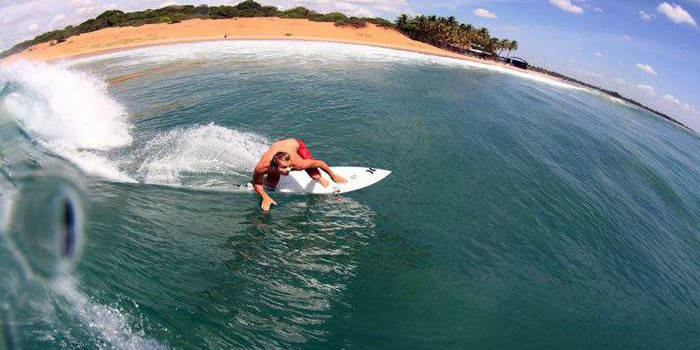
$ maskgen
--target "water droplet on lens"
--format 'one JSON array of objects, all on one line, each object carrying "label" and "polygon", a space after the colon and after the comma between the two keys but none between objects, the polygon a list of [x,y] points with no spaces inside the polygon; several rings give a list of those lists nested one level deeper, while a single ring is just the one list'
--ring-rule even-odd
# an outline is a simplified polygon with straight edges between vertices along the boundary
[{"label": "water droplet on lens", "polygon": [[15,322],[12,316],[12,311],[8,304],[3,304],[0,308],[0,349],[5,350],[13,350],[17,349],[16,342]]},{"label": "water droplet on lens", "polygon": [[75,266],[79,260],[83,237],[82,197],[79,187],[73,182],[63,177],[53,176],[47,176],[32,179],[26,182],[20,190],[13,215],[11,236],[22,256],[26,258],[27,264],[30,270],[28,274],[49,277],[63,273],[69,273]]},{"label": "water droplet on lens", "polygon": [[64,229],[62,256],[65,258],[70,258],[75,252],[75,229],[76,231],[75,222],[75,216],[74,209],[72,204],[69,200],[65,200],[63,204],[64,210],[64,224],[63,231]]}]

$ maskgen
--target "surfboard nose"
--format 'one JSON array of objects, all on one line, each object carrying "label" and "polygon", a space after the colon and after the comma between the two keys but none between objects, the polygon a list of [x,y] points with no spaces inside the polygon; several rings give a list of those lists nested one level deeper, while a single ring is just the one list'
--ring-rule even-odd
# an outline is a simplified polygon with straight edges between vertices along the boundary
[{"label": "surfboard nose", "polygon": [[374,175],[377,179],[377,181],[380,181],[390,175],[392,172],[388,170],[380,169],[376,169],[374,173]]}]

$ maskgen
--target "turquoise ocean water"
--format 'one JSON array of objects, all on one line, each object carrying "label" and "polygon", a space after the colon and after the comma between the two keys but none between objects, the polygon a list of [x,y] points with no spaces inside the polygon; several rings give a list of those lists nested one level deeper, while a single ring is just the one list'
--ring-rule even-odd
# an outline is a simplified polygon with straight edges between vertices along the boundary
[{"label": "turquoise ocean water", "polygon": [[[364,46],[286,41],[200,43],[144,48],[54,64],[20,63],[0,69],[0,349],[272,349],[700,349],[700,140],[697,135],[641,110],[593,92],[461,61]],[[303,138],[314,155],[332,165],[370,166],[392,170],[394,174],[370,188],[340,196],[273,195],[279,204],[269,213],[261,213],[257,196],[238,187],[250,179],[252,166],[271,141],[288,137]]]}]

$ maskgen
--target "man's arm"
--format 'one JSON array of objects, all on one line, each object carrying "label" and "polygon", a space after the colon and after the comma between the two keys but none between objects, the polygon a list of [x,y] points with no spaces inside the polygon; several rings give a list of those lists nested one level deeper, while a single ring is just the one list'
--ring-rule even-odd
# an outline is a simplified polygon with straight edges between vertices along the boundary
[{"label": "man's arm", "polygon": [[312,168],[316,167],[321,169],[329,175],[334,182],[339,183],[345,183],[348,181],[341,176],[333,173],[329,166],[324,162],[320,160],[312,159],[302,159],[299,166],[303,169]]},{"label": "man's arm", "polygon": [[262,198],[262,202],[261,206],[262,210],[267,211],[269,210],[272,204],[277,204],[266,192],[264,188],[263,182],[265,173],[260,171],[256,168],[254,171],[252,183],[255,190]]}]

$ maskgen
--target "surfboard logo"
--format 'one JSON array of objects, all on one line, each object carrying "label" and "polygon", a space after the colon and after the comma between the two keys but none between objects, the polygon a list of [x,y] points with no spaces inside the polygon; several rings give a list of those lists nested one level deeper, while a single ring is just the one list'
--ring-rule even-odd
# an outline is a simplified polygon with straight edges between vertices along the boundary
[{"label": "surfboard logo", "polygon": [[377,169],[375,169],[371,167],[369,168],[367,168],[366,171],[373,175],[376,170]]}]

